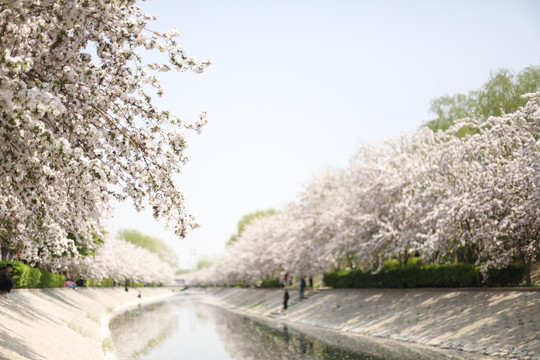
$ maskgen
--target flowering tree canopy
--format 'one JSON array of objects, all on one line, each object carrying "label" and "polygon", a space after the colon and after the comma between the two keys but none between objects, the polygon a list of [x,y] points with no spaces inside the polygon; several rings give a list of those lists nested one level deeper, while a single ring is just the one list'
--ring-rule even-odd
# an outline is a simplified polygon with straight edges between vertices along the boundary
[{"label": "flowering tree canopy", "polygon": [[105,279],[111,279],[118,283],[121,283],[127,280],[132,282],[162,284],[171,284],[174,277],[174,271],[170,265],[160,259],[158,255],[138,246],[121,239],[105,236],[104,242],[95,255],[72,259],[62,258],[63,268],[74,274],[85,274],[92,279],[99,282]]},{"label": "flowering tree canopy", "polygon": [[513,113],[484,119],[470,118],[462,119],[446,130],[437,132],[424,128],[377,145],[364,146],[355,155],[347,168],[313,179],[300,195],[298,201],[291,203],[287,209],[249,224],[236,241],[212,268],[193,274],[192,281],[206,283],[233,283],[239,281],[254,283],[266,277],[277,277],[287,272],[292,275],[313,274],[333,267],[340,262],[369,269],[381,267],[383,261],[395,258],[405,265],[410,256],[418,253],[426,263],[444,263],[456,261],[458,257],[482,265],[484,272],[490,266],[503,266],[513,261],[522,261],[530,285],[530,266],[540,254],[540,92],[526,96],[528,102]]},{"label": "flowering tree canopy", "polygon": [[[180,237],[197,225],[184,208],[183,198],[172,178],[187,161],[185,128],[199,130],[206,122],[204,112],[196,123],[188,124],[152,103],[152,95],[162,96],[163,91],[156,77],[156,72],[169,70],[202,72],[209,62],[200,62],[186,55],[175,39],[177,30],[161,33],[150,30],[146,23],[153,18],[142,13],[133,0],[119,1],[94,0],[76,1],[22,1],[0,2],[0,162],[0,236],[2,248],[21,251],[23,258],[31,262],[53,263],[54,259],[64,256],[75,256],[94,247],[96,234],[101,234],[100,219],[108,212],[111,199],[131,198],[139,210],[147,200],[157,218],[164,219]],[[165,54],[168,61],[162,64],[144,62],[140,51],[156,49]]]}]

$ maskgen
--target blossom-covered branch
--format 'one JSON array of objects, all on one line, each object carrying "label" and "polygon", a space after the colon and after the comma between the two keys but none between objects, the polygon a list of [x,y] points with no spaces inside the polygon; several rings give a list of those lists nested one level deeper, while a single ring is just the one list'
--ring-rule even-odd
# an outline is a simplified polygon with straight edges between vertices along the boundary
[{"label": "blossom-covered branch", "polygon": [[[0,120],[0,237],[2,248],[22,252],[22,257],[32,263],[54,263],[57,258],[77,255],[95,246],[94,236],[101,233],[101,220],[108,212],[111,199],[131,198],[138,209],[147,201],[151,205],[156,218],[164,219],[180,237],[197,225],[185,209],[182,195],[173,180],[173,175],[180,172],[186,161],[186,129],[200,130],[206,121],[204,112],[196,124],[188,124],[153,104],[152,95],[160,96],[164,93],[154,72],[172,70],[202,72],[210,63],[188,57],[176,41],[177,30],[158,34],[146,28],[151,17],[142,13],[133,0],[119,1],[92,0],[88,1],[24,1],[1,2],[0,13]],[[144,51],[156,49],[164,53],[168,64],[145,63],[138,49]]]}]

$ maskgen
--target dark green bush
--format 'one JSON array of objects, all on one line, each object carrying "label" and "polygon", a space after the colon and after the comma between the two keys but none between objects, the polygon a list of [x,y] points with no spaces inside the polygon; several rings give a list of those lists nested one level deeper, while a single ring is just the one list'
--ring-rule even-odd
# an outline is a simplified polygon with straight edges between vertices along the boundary
[{"label": "dark green bush", "polygon": [[258,288],[272,288],[283,287],[283,285],[280,281],[279,279],[269,279],[265,280],[262,280],[261,284],[256,287]]},{"label": "dark green bush", "polygon": [[494,287],[505,286],[518,286],[524,281],[525,273],[523,265],[511,264],[506,267],[498,269],[496,268],[490,268],[488,271],[488,277],[486,281],[486,285]]},{"label": "dark green bush", "polygon": [[334,272],[336,271],[332,272],[328,272],[324,273],[323,278],[324,278],[324,282],[327,286],[336,287],[335,284],[336,286],[338,276],[338,272]]},{"label": "dark green bush", "polygon": [[468,264],[446,265],[413,265],[396,267],[394,263],[382,268],[381,272],[375,273],[354,269],[348,271],[330,272],[324,274],[324,281],[326,285],[336,288],[406,288],[429,287],[480,287],[485,285],[490,286],[517,286],[523,281],[524,273],[522,265],[513,265],[500,269],[491,268],[488,272],[488,278],[484,282],[479,266]]},{"label": "dark green bush", "polygon": [[42,270],[40,270],[41,274],[41,278],[40,282],[37,287],[42,288],[46,288],[63,287],[66,278],[64,275],[58,274],[49,273],[49,272]]}]

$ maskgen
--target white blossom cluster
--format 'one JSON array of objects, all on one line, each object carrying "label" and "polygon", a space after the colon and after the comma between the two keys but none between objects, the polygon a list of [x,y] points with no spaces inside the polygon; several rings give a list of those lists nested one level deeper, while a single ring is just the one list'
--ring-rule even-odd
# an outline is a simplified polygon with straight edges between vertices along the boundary
[{"label": "white blossom cluster", "polygon": [[95,255],[74,259],[65,259],[63,266],[64,269],[73,274],[85,274],[90,278],[98,282],[105,279],[111,279],[118,283],[122,283],[127,280],[132,282],[160,284],[172,284],[174,277],[174,271],[171,266],[160,259],[158,255],[138,246],[123,240],[111,237],[106,237],[104,242]]},{"label": "white blossom cluster", "polygon": [[[247,225],[240,237],[212,267],[193,274],[191,280],[197,284],[229,284],[239,281],[254,283],[264,278],[282,277],[285,272],[295,275],[319,273],[332,268],[339,259],[350,258],[355,265],[365,268],[379,268],[384,260],[399,257],[403,262],[417,251],[427,263],[441,263],[445,257],[461,248],[474,249],[476,264],[482,264],[484,269],[491,265],[502,266],[519,259],[527,268],[538,257],[540,250],[540,93],[528,95],[529,102],[514,113],[487,119],[468,118],[458,121],[451,129],[435,132],[424,128],[378,145],[363,146],[355,155],[347,168],[313,179],[297,199],[283,211],[271,216],[261,218]],[[456,132],[469,128],[469,135],[457,136]]]},{"label": "white blossom cluster", "polygon": [[[184,236],[187,230],[198,226],[185,209],[182,195],[173,180],[173,175],[180,172],[187,159],[184,152],[187,146],[185,129],[199,130],[207,122],[205,112],[195,124],[188,124],[152,104],[152,95],[162,96],[163,92],[154,72],[171,70],[202,72],[209,63],[188,57],[174,39],[179,33],[175,30],[159,34],[147,28],[147,23],[152,17],[142,13],[133,0],[118,1],[100,0],[19,0],[0,2],[0,181],[0,245],[14,252],[20,251],[24,260],[57,269],[63,257],[76,257],[95,247],[95,235],[101,236],[101,219],[108,213],[111,199],[131,198],[138,209],[148,201],[156,218],[163,219],[180,236]],[[168,64],[145,63],[137,49],[148,50],[157,49],[168,57]]]}]

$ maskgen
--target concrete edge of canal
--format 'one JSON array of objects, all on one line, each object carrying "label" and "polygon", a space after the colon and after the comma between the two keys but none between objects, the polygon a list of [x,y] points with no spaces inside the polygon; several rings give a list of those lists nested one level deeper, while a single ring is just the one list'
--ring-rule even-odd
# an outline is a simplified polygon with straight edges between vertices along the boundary
[{"label": "concrete edge of canal", "polygon": [[[315,328],[357,337],[367,336],[379,339],[382,344],[387,340],[437,349],[462,351],[471,355],[455,358],[497,358],[540,359],[540,291],[528,291],[512,289],[339,289],[307,292],[307,300],[299,300],[296,292],[290,289],[291,297],[296,303],[280,315],[277,311],[283,300],[283,289],[194,288],[182,293],[191,296],[196,296],[236,312],[270,322],[280,321],[291,324],[308,335],[310,330]],[[178,293],[169,288],[141,288],[141,299],[136,288],[126,293],[123,288],[101,289],[90,288],[77,291],[66,289],[15,290],[7,297],[0,297],[0,360],[37,359],[86,359],[93,360],[113,356],[108,331],[109,320],[132,307],[159,301]]]},{"label": "concrete edge of canal", "polygon": [[161,301],[178,293],[169,288],[132,288],[127,292],[122,288],[84,288],[77,291],[65,288],[53,289],[15,289],[6,297],[0,296],[0,360],[19,360],[23,359],[42,360],[69,360],[76,359],[81,360],[114,359],[113,346],[108,327],[111,319],[125,311],[135,307]]},{"label": "concrete edge of canal", "polygon": [[307,299],[299,300],[296,290],[288,290],[295,304],[282,313],[277,311],[283,300],[283,289],[198,288],[188,291],[193,295],[204,295],[204,300],[248,316],[262,319],[283,321],[309,331],[309,327],[320,328],[355,336],[367,336],[410,344],[416,344],[434,349],[463,351],[463,357],[477,358],[540,359],[540,289],[332,289],[307,292]]}]

